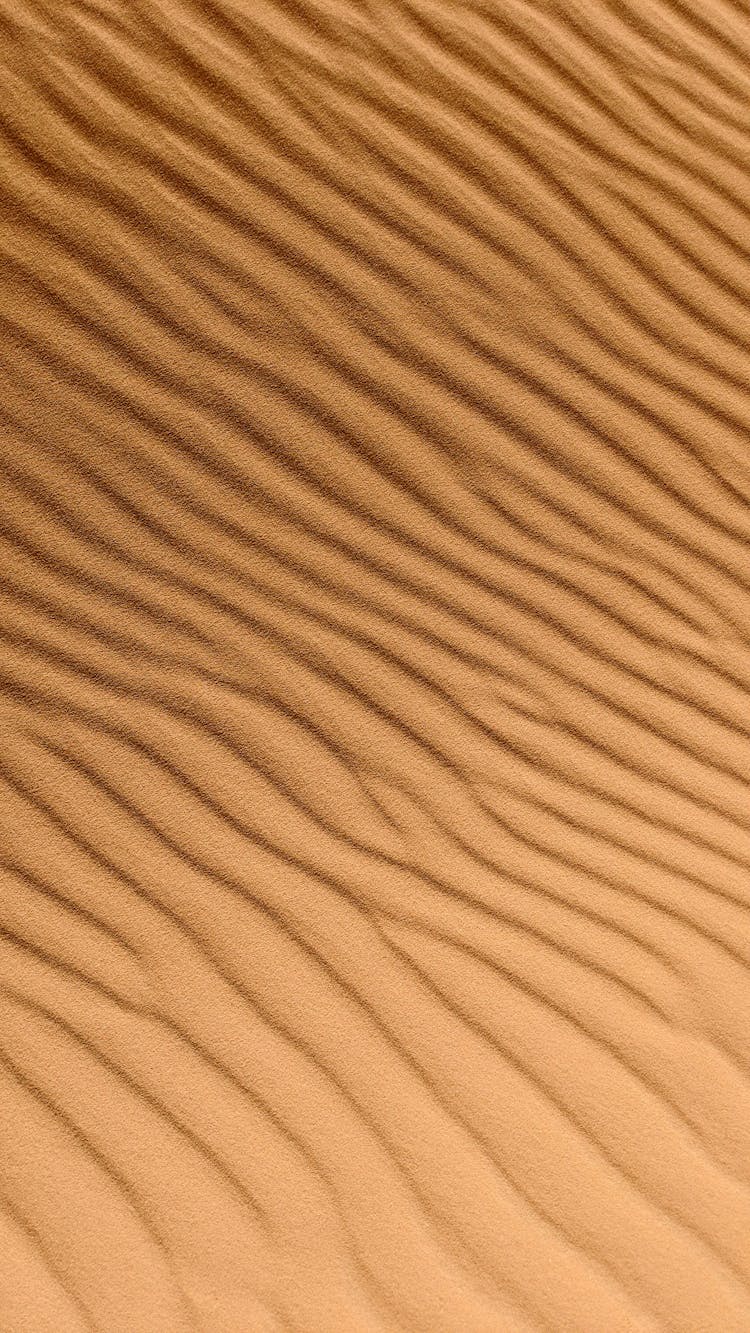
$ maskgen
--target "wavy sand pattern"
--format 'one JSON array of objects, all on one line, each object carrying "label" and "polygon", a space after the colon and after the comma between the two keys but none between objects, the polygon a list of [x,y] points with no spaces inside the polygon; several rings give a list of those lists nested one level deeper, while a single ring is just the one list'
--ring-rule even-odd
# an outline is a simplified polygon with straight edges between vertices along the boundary
[{"label": "wavy sand pattern", "polygon": [[2,0],[2,594],[0,682],[0,1333],[749,1333],[750,1324],[750,5],[741,0]]}]

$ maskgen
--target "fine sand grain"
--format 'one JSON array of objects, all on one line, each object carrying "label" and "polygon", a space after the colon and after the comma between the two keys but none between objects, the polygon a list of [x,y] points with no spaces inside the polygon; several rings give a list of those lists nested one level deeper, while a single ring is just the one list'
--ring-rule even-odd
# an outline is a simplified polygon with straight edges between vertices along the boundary
[{"label": "fine sand grain", "polygon": [[0,544],[0,1333],[750,1333],[750,5],[747,0],[0,0],[2,522]]}]

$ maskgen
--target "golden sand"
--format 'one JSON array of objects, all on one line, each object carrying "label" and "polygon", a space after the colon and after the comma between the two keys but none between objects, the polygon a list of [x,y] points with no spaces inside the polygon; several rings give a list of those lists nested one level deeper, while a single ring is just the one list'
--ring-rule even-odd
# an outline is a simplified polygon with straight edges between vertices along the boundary
[{"label": "golden sand", "polygon": [[750,1333],[750,6],[735,0],[0,0],[2,521],[0,560],[0,1333]]}]

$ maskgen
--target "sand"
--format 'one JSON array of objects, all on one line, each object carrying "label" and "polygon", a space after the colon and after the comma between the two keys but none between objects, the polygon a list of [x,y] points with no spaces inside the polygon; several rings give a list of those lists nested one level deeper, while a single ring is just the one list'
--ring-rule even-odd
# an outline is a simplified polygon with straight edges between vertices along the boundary
[{"label": "sand", "polygon": [[732,0],[0,0],[2,528],[0,562],[0,1333],[750,1333],[750,7]]}]

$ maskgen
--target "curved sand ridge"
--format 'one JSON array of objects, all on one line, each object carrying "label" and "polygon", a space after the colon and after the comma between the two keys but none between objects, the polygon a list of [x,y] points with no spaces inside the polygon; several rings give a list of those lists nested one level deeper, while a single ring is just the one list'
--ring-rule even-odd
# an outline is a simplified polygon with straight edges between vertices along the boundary
[{"label": "curved sand ridge", "polygon": [[3,467],[0,803],[0,1333],[537,1333],[747,1333],[750,1328],[750,388],[750,8],[737,0],[5,0],[2,4],[2,381]]}]

